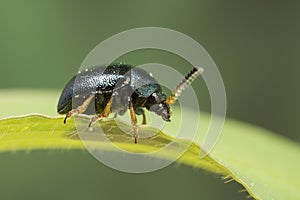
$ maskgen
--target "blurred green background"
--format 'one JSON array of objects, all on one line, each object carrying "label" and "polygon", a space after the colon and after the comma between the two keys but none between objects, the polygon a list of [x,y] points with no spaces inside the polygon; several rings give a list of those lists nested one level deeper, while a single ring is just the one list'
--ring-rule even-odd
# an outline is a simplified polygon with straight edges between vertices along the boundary
[{"label": "blurred green background", "polygon": [[[150,26],[164,27],[176,30],[188,35],[200,43],[209,53],[219,68],[226,87],[228,106],[227,116],[255,124],[274,131],[296,141],[300,141],[298,121],[300,114],[298,103],[300,99],[299,87],[300,83],[299,75],[300,29],[300,4],[296,1],[218,1],[160,1],[156,0],[148,1],[66,1],[11,1],[1,0],[0,5],[0,89],[29,88],[43,89],[47,88],[60,90],[77,71],[86,55],[99,43],[112,35],[132,28]],[[135,175],[125,174],[108,169],[94,160],[86,153],[78,154],[63,152],[57,152],[50,155],[42,152],[21,155],[1,154],[1,181],[6,180],[0,186],[7,189],[0,194],[7,199],[17,196],[11,196],[14,190],[18,190],[20,196],[40,196],[52,198],[65,197],[80,199],[84,197],[99,198],[103,195],[115,197],[152,199],[160,197],[176,199],[186,198],[191,199],[205,198],[210,199],[224,198],[233,199],[245,198],[246,193],[238,193],[240,186],[234,183],[226,185],[217,177],[182,166],[172,166],[158,172],[144,175]],[[170,54],[148,50],[129,55],[123,61],[133,64],[156,62],[172,66],[185,74],[187,69],[182,67],[185,61]],[[206,89],[200,79],[193,86],[201,92],[201,109],[210,111],[210,104]],[[99,174],[103,174],[105,183]],[[8,168],[10,173],[4,173]]]}]

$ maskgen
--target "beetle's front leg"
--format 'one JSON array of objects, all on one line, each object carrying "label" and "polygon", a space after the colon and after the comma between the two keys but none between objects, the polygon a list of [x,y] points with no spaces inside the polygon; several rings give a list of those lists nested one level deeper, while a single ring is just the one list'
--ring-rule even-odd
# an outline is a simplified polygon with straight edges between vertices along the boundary
[{"label": "beetle's front leg", "polygon": [[111,112],[112,100],[112,99],[111,97],[109,101],[106,105],[102,113],[93,117],[90,122],[88,126],[89,128],[92,127],[93,124],[98,121],[104,118],[107,118]]},{"label": "beetle's front leg", "polygon": [[132,102],[132,101],[131,97],[128,97],[128,101],[129,105],[128,103],[130,114],[132,127],[133,129],[133,133],[134,143],[137,143],[138,134],[137,119],[136,114],[133,107]]},{"label": "beetle's front leg", "polygon": [[94,95],[92,95],[84,101],[82,105],[79,106],[75,109],[73,109],[67,113],[64,120],[64,124],[65,124],[67,119],[75,115],[80,114],[86,111],[86,110],[94,97]]}]

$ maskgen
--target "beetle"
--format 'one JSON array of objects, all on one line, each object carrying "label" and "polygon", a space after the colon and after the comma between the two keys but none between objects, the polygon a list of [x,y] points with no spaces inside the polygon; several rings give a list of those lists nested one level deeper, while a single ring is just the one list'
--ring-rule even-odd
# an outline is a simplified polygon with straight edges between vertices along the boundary
[{"label": "beetle", "polygon": [[140,68],[137,68],[131,65],[119,63],[106,66],[99,66],[86,69],[82,72],[80,72],[69,81],[63,90],[59,99],[57,107],[57,112],[65,115],[64,124],[68,118],[78,114],[94,115],[87,127],[91,127],[97,121],[108,117],[110,113],[115,113],[115,117],[118,115],[122,115],[129,110],[133,132],[134,143],[137,143],[138,133],[137,119],[136,115],[143,115],[143,119],[142,124],[146,124],[146,120],[144,108],[161,116],[164,121],[170,122],[170,118],[172,113],[171,108],[184,89],[188,86],[203,72],[203,68],[193,68],[185,77],[174,89],[169,97],[164,94],[160,85],[151,74]]}]

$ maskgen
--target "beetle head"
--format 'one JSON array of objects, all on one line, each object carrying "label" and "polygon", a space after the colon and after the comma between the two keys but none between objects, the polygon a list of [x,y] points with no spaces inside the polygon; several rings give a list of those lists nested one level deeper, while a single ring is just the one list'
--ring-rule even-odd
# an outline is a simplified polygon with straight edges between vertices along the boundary
[{"label": "beetle head", "polygon": [[148,99],[145,106],[149,110],[156,113],[157,115],[161,116],[164,121],[166,121],[170,122],[171,110],[171,106],[165,103],[166,97],[166,95],[161,92],[156,92],[152,94]]}]

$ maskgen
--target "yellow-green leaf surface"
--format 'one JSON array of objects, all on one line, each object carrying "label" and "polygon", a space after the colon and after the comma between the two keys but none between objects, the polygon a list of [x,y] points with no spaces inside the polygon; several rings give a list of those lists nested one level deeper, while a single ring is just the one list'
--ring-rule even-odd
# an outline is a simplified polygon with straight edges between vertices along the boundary
[{"label": "yellow-green leaf surface", "polygon": [[[201,113],[201,127],[195,141],[180,158],[178,162],[205,169],[209,171],[233,178],[244,186],[253,197],[260,199],[300,199],[300,194],[298,190],[300,187],[300,177],[298,171],[300,168],[300,145],[264,129],[233,120],[227,119],[220,139],[215,147],[209,155],[203,159],[199,158],[200,149],[199,144],[203,138],[202,132],[207,128],[209,121],[209,115]],[[75,125],[73,120],[69,120],[66,126],[62,122],[62,118],[56,116],[55,111],[59,91],[37,91],[13,90],[13,91],[0,91],[1,118],[0,123],[0,152],[27,150],[28,151],[36,149],[83,149],[84,146],[76,133]],[[129,135],[122,133],[115,125],[113,119],[100,123],[110,139],[121,148],[129,151],[140,152],[145,152],[154,151],[164,146],[173,140],[179,145],[188,143],[182,139],[174,139],[171,137],[172,133],[159,133],[150,138],[140,139],[138,144],[133,144],[132,139]],[[165,154],[161,155],[161,159],[172,159],[172,155],[177,151],[175,147]],[[156,131],[150,127],[141,127],[139,131],[144,132]],[[102,149],[109,151],[109,147],[103,143]],[[42,113],[45,115],[30,114],[28,113]],[[24,116],[13,117],[21,114],[28,114]],[[122,126],[129,126],[123,123]],[[47,117],[43,115],[53,116]]]}]

